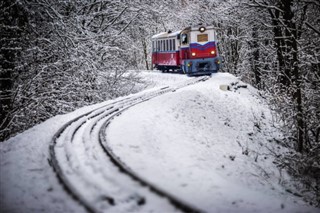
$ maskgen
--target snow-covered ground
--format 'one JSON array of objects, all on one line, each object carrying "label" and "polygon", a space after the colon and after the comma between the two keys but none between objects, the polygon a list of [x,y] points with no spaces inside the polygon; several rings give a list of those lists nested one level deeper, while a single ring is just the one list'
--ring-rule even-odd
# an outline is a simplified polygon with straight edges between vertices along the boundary
[{"label": "snow-covered ground", "polygon": [[[302,199],[287,192],[290,180],[284,171],[280,171],[273,163],[275,154],[286,150],[274,141],[282,136],[274,126],[277,124],[267,106],[254,88],[241,82],[234,76],[224,73],[213,74],[210,80],[168,93],[134,106],[112,121],[106,133],[108,143],[117,155],[134,171],[163,190],[207,212],[319,212],[319,209],[308,206]],[[56,116],[5,142],[0,144],[0,212],[86,212],[86,210],[70,197],[61,186],[48,162],[49,154],[49,145],[53,136],[63,124],[76,117],[106,104],[103,103],[82,108],[69,114]],[[182,75],[142,72],[141,74],[149,84],[149,88],[175,84],[188,80],[187,76]],[[219,85],[230,85],[230,90],[226,91],[219,89]],[[153,199],[147,199],[148,205],[152,205]]]}]

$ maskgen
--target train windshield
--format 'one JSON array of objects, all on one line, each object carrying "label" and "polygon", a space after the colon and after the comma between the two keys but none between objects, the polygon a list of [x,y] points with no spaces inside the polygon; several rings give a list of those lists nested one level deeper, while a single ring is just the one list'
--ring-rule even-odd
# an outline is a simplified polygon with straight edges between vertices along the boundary
[{"label": "train windshield", "polygon": [[182,44],[187,44],[188,43],[188,39],[187,34],[182,34],[181,37]]}]

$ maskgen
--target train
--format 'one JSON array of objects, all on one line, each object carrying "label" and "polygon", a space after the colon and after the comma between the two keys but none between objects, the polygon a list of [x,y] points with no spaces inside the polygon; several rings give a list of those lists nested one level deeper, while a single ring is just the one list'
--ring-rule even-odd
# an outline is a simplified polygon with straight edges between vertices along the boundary
[{"label": "train", "polygon": [[160,33],[152,36],[151,38],[152,58],[152,67],[163,72],[174,72],[187,74],[188,76],[209,75],[218,71],[221,66],[221,57],[219,56],[218,49],[217,34],[214,26],[199,26],[197,27],[188,27],[182,30],[174,32],[169,31]]}]

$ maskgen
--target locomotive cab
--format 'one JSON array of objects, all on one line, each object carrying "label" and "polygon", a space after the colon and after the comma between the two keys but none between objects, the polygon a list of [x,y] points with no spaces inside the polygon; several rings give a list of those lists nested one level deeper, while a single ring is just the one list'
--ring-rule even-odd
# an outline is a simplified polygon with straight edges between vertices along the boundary
[{"label": "locomotive cab", "polygon": [[213,27],[209,27],[199,26],[201,27],[187,28],[181,32],[180,39],[181,50],[180,55],[181,61],[181,65],[183,72],[189,75],[201,75],[210,74],[218,71],[220,67],[220,59],[218,56],[217,48],[216,33]]}]

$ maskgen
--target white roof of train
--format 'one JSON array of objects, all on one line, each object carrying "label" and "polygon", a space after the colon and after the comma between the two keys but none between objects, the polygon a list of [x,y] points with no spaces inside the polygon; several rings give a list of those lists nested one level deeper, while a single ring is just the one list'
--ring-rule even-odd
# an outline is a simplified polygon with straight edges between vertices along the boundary
[{"label": "white roof of train", "polygon": [[[178,31],[169,33],[167,32],[162,32],[153,36],[152,35],[152,39],[166,38],[170,37],[174,37],[181,33],[183,31],[181,30]],[[217,29],[216,27],[212,26],[206,26],[205,28],[208,30]],[[199,29],[199,27],[202,27],[200,26],[198,27],[194,27],[190,28],[192,30],[190,31],[195,31]]]},{"label": "white roof of train", "polygon": [[174,37],[178,35],[179,33],[180,35],[181,30],[179,31],[169,33],[167,32],[162,32],[153,36],[152,35],[152,39],[161,38]]},{"label": "white roof of train", "polygon": [[209,26],[204,26],[200,25],[198,26],[194,26],[190,29],[193,31],[197,31],[200,27],[205,27],[207,31],[208,30],[213,30],[211,29],[215,30],[213,29],[218,29],[218,28],[211,25]]}]

